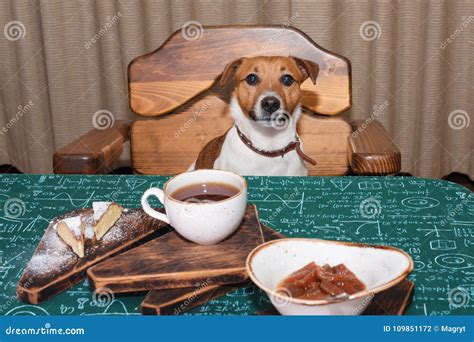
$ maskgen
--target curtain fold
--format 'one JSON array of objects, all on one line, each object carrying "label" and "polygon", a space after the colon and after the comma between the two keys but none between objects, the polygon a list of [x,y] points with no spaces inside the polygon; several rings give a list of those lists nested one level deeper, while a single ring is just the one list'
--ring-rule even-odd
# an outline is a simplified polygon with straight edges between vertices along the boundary
[{"label": "curtain fold", "polygon": [[[349,58],[352,64],[353,108],[343,115],[351,119],[375,118],[383,123],[402,152],[402,171],[425,177],[440,177],[453,172],[465,173],[474,178],[474,59],[474,1],[382,1],[327,0],[311,1],[298,0],[270,1],[146,0],[142,1],[122,0],[118,1],[4,0],[0,5],[0,164],[12,164],[23,172],[42,173],[52,172],[52,155],[56,150],[95,127],[94,114],[100,111],[111,113],[113,118],[133,121],[136,117],[128,107],[127,65],[133,58],[151,51],[160,46],[170,34],[192,20],[204,25],[258,24],[263,25],[291,25],[305,32],[321,46]],[[123,153],[122,160],[130,159],[128,153]]]}]

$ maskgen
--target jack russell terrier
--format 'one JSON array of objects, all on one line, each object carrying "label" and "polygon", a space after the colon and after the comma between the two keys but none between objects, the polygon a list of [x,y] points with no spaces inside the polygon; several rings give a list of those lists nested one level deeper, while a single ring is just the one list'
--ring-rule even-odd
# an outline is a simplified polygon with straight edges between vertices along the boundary
[{"label": "jack russell terrier", "polygon": [[301,96],[300,85],[309,77],[315,85],[319,69],[318,65],[310,61],[289,57],[255,57],[238,59],[226,66],[220,80],[221,86],[226,85],[233,75],[235,86],[230,103],[230,112],[234,120],[234,125],[225,134],[210,141],[203,149],[196,160],[188,169],[216,169],[232,171],[242,175],[307,176],[306,162],[316,165],[315,161],[303,153],[301,143],[296,130],[296,124],[301,115]]}]

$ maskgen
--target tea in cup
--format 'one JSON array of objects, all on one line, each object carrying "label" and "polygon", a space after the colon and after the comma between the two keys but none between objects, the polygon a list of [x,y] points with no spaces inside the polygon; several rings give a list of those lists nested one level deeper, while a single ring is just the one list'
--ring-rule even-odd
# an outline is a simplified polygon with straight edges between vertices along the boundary
[{"label": "tea in cup", "polygon": [[[232,234],[239,226],[245,213],[247,201],[247,183],[243,177],[232,172],[209,169],[204,169],[183,173],[175,176],[166,182],[162,189],[156,188],[149,188],[142,196],[141,203],[144,211],[152,217],[170,224],[182,236],[189,240],[202,245],[210,245],[218,243]],[[149,196],[155,196],[163,204],[166,213],[162,213],[155,210],[149,205],[148,200]]]}]

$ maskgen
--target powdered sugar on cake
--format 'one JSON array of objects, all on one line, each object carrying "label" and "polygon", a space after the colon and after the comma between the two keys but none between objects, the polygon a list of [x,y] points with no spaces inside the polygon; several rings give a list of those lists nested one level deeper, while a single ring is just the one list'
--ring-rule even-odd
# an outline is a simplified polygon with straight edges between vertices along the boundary
[{"label": "powdered sugar on cake", "polygon": [[86,226],[84,233],[84,237],[89,240],[91,240],[95,237],[95,233],[93,227],[94,226]]},{"label": "powdered sugar on cake", "polygon": [[70,217],[62,220],[61,222],[65,223],[76,238],[80,239],[82,236],[81,225],[82,223],[81,216],[73,216],[75,217]]},{"label": "powdered sugar on cake", "polygon": [[93,227],[93,215],[91,209],[79,209],[53,219],[49,224],[33,256],[25,269],[18,285],[19,293],[32,286],[40,288],[45,286],[53,291],[58,291],[53,287],[65,276],[76,275],[83,272],[89,267],[109,256],[111,252],[129,249],[132,243],[151,234],[157,229],[163,227],[162,223],[156,220],[148,222],[148,217],[141,209],[131,209],[117,221],[104,236],[101,240],[93,240],[93,243],[85,244],[84,258],[79,258],[57,233],[56,227],[58,223],[67,216],[76,216],[80,214],[84,227],[84,237],[87,233],[87,227]]},{"label": "powdered sugar on cake", "polygon": [[61,273],[64,268],[73,260],[74,256],[72,255],[64,255],[43,253],[41,254],[34,255],[28,264],[27,268],[32,274],[36,274],[43,275],[54,273]]},{"label": "powdered sugar on cake", "polygon": [[93,202],[93,215],[94,221],[98,221],[105,213],[113,202]]},{"label": "powdered sugar on cake", "polygon": [[59,221],[53,221],[53,229],[47,229],[41,242],[42,246],[41,250],[42,252],[33,256],[27,266],[27,269],[33,274],[41,274],[41,275],[53,273],[60,273],[69,264],[78,259],[76,255],[62,240],[57,234],[56,230],[54,229]]},{"label": "powdered sugar on cake", "polygon": [[132,228],[132,224],[138,220],[143,219],[143,214],[139,211],[128,212],[127,216],[122,216],[110,229],[103,237],[102,240],[106,243],[123,240],[124,237],[127,236],[127,230],[130,230]]},{"label": "powdered sugar on cake", "polygon": [[94,229],[93,224],[94,226],[94,220],[93,215],[84,215],[83,219],[84,227],[85,225],[84,231],[84,235],[85,239],[90,240],[94,239],[95,235]]}]

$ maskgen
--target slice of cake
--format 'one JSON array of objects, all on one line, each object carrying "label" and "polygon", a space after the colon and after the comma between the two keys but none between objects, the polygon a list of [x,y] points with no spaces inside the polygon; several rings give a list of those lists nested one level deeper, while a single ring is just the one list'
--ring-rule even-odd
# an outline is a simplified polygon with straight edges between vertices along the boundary
[{"label": "slice of cake", "polygon": [[102,238],[121,216],[123,208],[116,203],[112,202],[93,202],[93,211],[94,229],[95,235],[98,240]]},{"label": "slice of cake", "polygon": [[84,230],[84,226],[82,221],[81,216],[74,216],[62,220],[58,222],[57,227],[57,233],[66,244],[71,247],[74,253],[78,255],[80,258],[84,257],[84,236],[83,232]]}]

